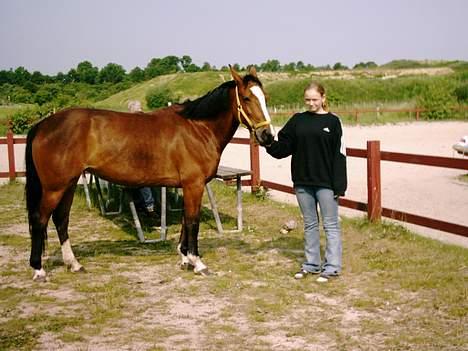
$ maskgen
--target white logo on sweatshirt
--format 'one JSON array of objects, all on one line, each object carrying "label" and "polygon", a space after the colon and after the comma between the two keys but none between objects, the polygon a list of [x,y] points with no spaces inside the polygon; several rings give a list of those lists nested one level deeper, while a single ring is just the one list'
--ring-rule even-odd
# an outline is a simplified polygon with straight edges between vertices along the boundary
[{"label": "white logo on sweatshirt", "polygon": [[324,131],[328,133],[330,133],[330,129],[327,127],[326,127],[322,129],[324,130]]}]

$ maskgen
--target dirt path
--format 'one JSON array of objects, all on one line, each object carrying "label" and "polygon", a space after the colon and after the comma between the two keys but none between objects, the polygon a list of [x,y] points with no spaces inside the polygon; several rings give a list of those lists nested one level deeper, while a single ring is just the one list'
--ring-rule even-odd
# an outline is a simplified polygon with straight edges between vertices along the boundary
[{"label": "dirt path", "polygon": [[[425,166],[421,166],[390,162],[382,162],[382,205],[387,208],[397,209],[406,212],[468,226],[468,184],[456,178],[467,173],[466,171]],[[450,157],[459,157],[452,149],[452,145],[464,135],[468,135],[468,122],[415,122],[381,126],[345,126],[344,130],[347,147],[365,149],[367,140],[380,140],[381,150],[406,153]],[[366,163],[365,159],[348,157],[348,179],[349,185],[346,197],[358,201],[367,202]],[[287,185],[292,185],[290,178],[290,159],[276,160],[272,158],[261,148],[261,178]],[[226,149],[221,160],[221,164],[242,168],[249,168],[249,160],[240,156],[245,150],[246,146],[230,144]],[[468,238],[409,224],[404,225],[420,234],[448,242],[468,247]],[[280,201],[296,203],[295,196],[271,190],[272,197]],[[348,216],[363,216],[363,212],[340,208],[341,213]],[[246,131],[242,130],[235,136],[246,136]]]}]

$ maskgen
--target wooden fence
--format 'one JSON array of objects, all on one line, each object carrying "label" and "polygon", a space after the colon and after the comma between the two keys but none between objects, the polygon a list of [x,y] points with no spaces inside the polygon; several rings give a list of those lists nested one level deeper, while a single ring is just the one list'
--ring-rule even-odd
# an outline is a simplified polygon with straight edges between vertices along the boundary
[{"label": "wooden fence", "polygon": [[26,137],[15,137],[11,131],[8,131],[5,139],[4,137],[0,138],[0,145],[7,144],[8,166],[8,172],[0,172],[0,178],[8,178],[13,181],[17,177],[25,176],[25,172],[17,172],[15,163],[14,146],[16,144],[26,144]]},{"label": "wooden fence", "polygon": [[[380,151],[380,141],[367,141],[367,149],[346,148],[348,157],[355,157],[367,159],[367,203],[360,202],[345,198],[340,198],[339,204],[344,207],[366,212],[369,220],[374,221],[381,220],[381,216],[393,219],[468,237],[468,227],[461,225],[440,220],[421,216],[393,209],[382,207],[381,198],[381,161],[387,161],[439,167],[457,169],[468,170],[468,159],[461,159],[433,156]],[[253,192],[261,186],[271,189],[287,193],[294,194],[294,190],[292,186],[277,183],[261,179],[260,172],[260,166],[259,147],[246,138],[233,138],[232,143],[250,145],[250,159],[252,175],[252,179],[243,181],[243,185],[251,186]]]},{"label": "wooden fence", "polygon": [[[379,221],[382,216],[422,226],[468,237],[468,227],[454,223],[447,222],[442,220],[425,217],[397,210],[382,207],[381,200],[381,179],[380,175],[381,161],[387,161],[456,169],[468,170],[468,159],[463,159],[380,151],[380,141],[367,141],[367,149],[346,148],[348,157],[367,158],[367,203],[360,202],[345,198],[340,198],[339,202],[341,206],[366,212],[370,221]],[[251,179],[242,181],[243,186],[251,186],[253,192],[262,187],[279,191],[294,194],[294,187],[261,179],[260,168],[259,146],[248,138],[233,138],[230,143],[249,145],[250,151],[250,166],[252,173]],[[25,144],[26,138],[22,137],[14,137],[10,130],[5,138],[0,138],[0,145],[7,144],[9,172],[0,172],[0,178],[7,178],[11,180],[25,175],[25,172],[17,172],[15,167],[14,144]]]}]

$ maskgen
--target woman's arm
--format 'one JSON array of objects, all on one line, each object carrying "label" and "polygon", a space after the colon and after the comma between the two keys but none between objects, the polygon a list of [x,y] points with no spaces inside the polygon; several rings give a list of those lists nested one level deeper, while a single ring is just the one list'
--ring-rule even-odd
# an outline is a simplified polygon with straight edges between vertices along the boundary
[{"label": "woman's arm", "polygon": [[272,144],[266,147],[266,152],[275,158],[279,159],[284,158],[290,156],[294,152],[295,148],[296,141],[295,132],[295,120],[293,116],[285,125],[278,134],[278,141],[274,140]]}]

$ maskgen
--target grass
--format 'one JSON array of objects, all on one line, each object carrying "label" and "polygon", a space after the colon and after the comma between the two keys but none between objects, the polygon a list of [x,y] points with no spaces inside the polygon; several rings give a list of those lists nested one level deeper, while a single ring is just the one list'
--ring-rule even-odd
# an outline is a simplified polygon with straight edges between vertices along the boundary
[{"label": "grass", "polygon": [[[29,246],[22,183],[12,183],[0,187],[0,264],[3,268],[0,277],[0,350],[39,350],[48,348],[170,350],[206,349],[285,350],[313,349],[338,350],[459,350],[466,344],[468,250],[423,238],[393,223],[370,223],[364,219],[342,218],[344,271],[341,277],[323,286],[310,279],[295,281],[292,277],[303,259],[302,230],[296,229],[285,235],[278,233],[282,223],[290,219],[301,220],[297,207],[279,203],[244,192],[244,232],[219,236],[205,197],[199,240],[203,260],[217,275],[205,278],[177,268],[176,248],[180,226],[180,212],[169,212],[168,241],[160,243],[139,244],[127,211],[117,217],[101,217],[95,205],[89,210],[81,191],[77,191],[71,214],[70,231],[72,245],[77,259],[88,269],[86,274],[72,274],[63,266],[59,244],[53,229],[49,230],[48,256],[44,262],[50,280],[42,285],[31,281],[32,272],[28,265]],[[225,228],[235,227],[235,189],[216,182],[212,185]],[[156,235],[158,230],[146,222],[146,235]]]},{"label": "grass", "polygon": [[465,175],[461,175],[457,177],[457,180],[462,181],[460,182],[468,183],[468,174],[463,174]]}]

